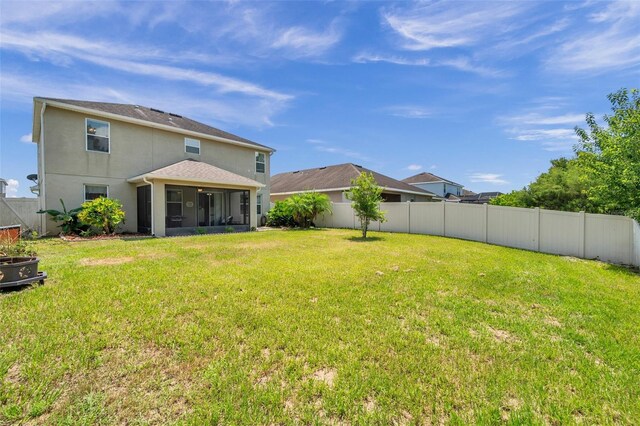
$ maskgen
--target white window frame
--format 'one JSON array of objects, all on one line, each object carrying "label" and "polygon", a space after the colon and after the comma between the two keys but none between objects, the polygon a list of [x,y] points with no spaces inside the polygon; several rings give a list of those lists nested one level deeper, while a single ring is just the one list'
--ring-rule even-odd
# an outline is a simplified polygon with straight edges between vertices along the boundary
[{"label": "white window frame", "polygon": [[[261,152],[257,152],[256,150],[255,155],[255,167],[256,173],[266,173],[266,154]],[[258,171],[258,164],[262,164],[264,169],[262,172]],[[264,159],[261,163],[260,161],[259,163],[258,158],[260,154],[262,154]]]},{"label": "white window frame", "polygon": [[257,194],[256,203],[257,216],[262,214],[262,194]]},{"label": "white window frame", "polygon": [[86,198],[87,192],[87,186],[92,186],[105,187],[106,189],[106,198],[109,198],[109,185],[99,184],[85,184],[87,183],[83,184],[83,198],[85,202],[90,200]]},{"label": "white window frame", "polygon": [[[85,125],[84,129],[85,137],[85,151],[90,152],[104,154],[110,154],[110,143],[111,139],[110,134],[110,122],[105,121],[86,117],[85,120]],[[88,122],[89,120],[105,124],[107,124],[108,134],[107,138],[108,140],[108,149],[106,152],[97,150],[93,150],[88,148],[88,136],[90,136],[88,132]],[[96,135],[91,135],[92,137]]]},{"label": "white window frame", "polygon": [[[185,153],[193,155],[200,155],[201,151],[201,144],[200,140],[191,138],[184,137],[184,145]],[[187,147],[189,146],[192,148],[196,148],[195,143],[197,143],[197,147],[198,151],[199,152],[195,153],[187,151]],[[194,145],[188,145],[188,143],[192,143]]]},{"label": "white window frame", "polygon": [[[180,204],[180,216],[184,218],[184,194],[182,189],[167,188],[165,194],[166,199],[165,204]],[[167,195],[169,191],[174,191],[179,193],[180,195],[180,201],[169,201]],[[167,215],[168,217],[168,213],[167,211]]]}]

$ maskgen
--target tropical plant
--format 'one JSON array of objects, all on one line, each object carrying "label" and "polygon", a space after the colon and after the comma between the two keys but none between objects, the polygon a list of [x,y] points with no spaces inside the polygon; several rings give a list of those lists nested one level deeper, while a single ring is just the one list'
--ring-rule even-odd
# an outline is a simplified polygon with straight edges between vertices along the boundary
[{"label": "tropical plant", "polygon": [[371,221],[375,221],[386,222],[385,211],[380,210],[380,204],[383,200],[381,195],[383,190],[375,181],[373,174],[362,172],[357,178],[351,180],[351,189],[346,194],[347,199],[352,200],[352,207],[360,221],[362,234],[363,239],[367,237],[368,228]]},{"label": "tropical plant", "polygon": [[100,230],[106,234],[113,234],[116,228],[120,223],[124,223],[125,213],[122,209],[122,205],[119,200],[104,197],[100,197],[83,203],[82,210],[78,215],[79,220],[84,223]]},{"label": "tropical plant", "polygon": [[21,239],[14,240],[8,239],[0,239],[0,257],[32,257],[37,255],[31,243],[28,242]]},{"label": "tropical plant", "polygon": [[82,210],[82,207],[75,208],[68,211],[62,199],[59,200],[62,206],[62,211],[56,210],[55,209],[41,210],[36,213],[41,214],[47,214],[56,222],[60,222],[61,234],[78,234],[83,231],[87,230],[90,227],[80,222],[78,215]]},{"label": "tropical plant", "polygon": [[285,199],[280,201],[276,201],[274,205],[267,213],[267,226],[278,227],[295,227],[295,222],[292,215],[289,203]]},{"label": "tropical plant", "polygon": [[297,225],[302,228],[307,228],[311,226],[315,217],[322,213],[331,211],[331,205],[329,197],[327,195],[315,192],[306,192],[299,194],[294,194],[286,200],[291,215]]}]

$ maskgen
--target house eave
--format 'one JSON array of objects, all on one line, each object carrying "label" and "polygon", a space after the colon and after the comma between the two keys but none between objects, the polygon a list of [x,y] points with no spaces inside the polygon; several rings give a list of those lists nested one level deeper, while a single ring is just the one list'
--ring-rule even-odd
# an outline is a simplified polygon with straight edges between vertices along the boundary
[{"label": "house eave", "polygon": [[216,185],[224,187],[245,189],[243,188],[254,188],[258,189],[266,186],[258,182],[251,183],[239,182],[227,182],[203,179],[168,176],[149,173],[127,179],[127,182],[136,184],[143,183],[145,179],[148,181],[162,181],[169,182],[190,183],[200,185]]}]

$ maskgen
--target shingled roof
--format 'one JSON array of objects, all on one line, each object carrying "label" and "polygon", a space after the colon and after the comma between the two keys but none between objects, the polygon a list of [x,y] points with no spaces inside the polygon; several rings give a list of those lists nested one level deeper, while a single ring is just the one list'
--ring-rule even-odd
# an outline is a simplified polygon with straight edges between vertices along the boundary
[{"label": "shingled roof", "polygon": [[182,130],[199,133],[205,135],[221,138],[254,146],[263,149],[273,151],[273,149],[266,146],[188,118],[181,115],[139,105],[88,101],[52,98],[35,98],[45,102],[53,102],[95,111],[99,113],[105,113],[112,114],[128,118],[171,127],[177,130]]},{"label": "shingled roof", "polygon": [[410,184],[423,183],[440,182],[444,182],[452,184],[462,186],[457,183],[452,181],[438,176],[428,172],[423,172],[404,179],[401,181]]},{"label": "shingled roof", "polygon": [[203,162],[191,159],[186,159],[146,173],[142,175],[130,178],[128,181],[133,183],[142,181],[146,179],[150,180],[154,179],[171,180],[188,181],[209,184],[219,184],[246,187],[263,187],[264,185],[254,180],[236,174]]},{"label": "shingled roof", "polygon": [[351,180],[357,178],[362,172],[371,173],[378,185],[387,188],[409,193],[435,196],[435,194],[421,189],[355,164],[350,163],[336,165],[277,174],[271,177],[271,194],[290,193],[314,190],[342,190],[351,187]]}]

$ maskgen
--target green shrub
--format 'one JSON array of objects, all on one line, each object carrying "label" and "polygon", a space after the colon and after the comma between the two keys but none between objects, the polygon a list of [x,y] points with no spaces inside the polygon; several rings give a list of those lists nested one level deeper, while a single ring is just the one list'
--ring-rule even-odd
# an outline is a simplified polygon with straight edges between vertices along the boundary
[{"label": "green shrub", "polygon": [[290,207],[286,200],[284,201],[276,201],[273,207],[268,211],[267,216],[267,226],[278,227],[291,227],[295,226],[295,222],[292,215]]},{"label": "green shrub", "polygon": [[289,206],[290,211],[296,224],[303,228],[309,228],[316,216],[325,212],[331,211],[331,203],[329,197],[325,194],[314,192],[307,192],[299,194],[294,194],[286,200]]},{"label": "green shrub", "polygon": [[2,239],[0,242],[0,257],[32,257],[37,255],[31,244],[25,241],[20,239],[13,241],[6,239]]},{"label": "green shrub", "polygon": [[54,222],[61,222],[60,226],[62,234],[78,234],[89,229],[88,225],[81,223],[78,217],[79,213],[82,211],[82,207],[75,208],[68,211],[62,199],[59,199],[63,209],[64,210],[60,211],[53,209],[41,210],[36,213],[41,214],[49,214]]},{"label": "green shrub", "polygon": [[84,223],[100,230],[106,234],[113,234],[116,228],[120,223],[124,223],[125,214],[122,209],[122,205],[119,200],[104,197],[100,197],[93,200],[87,201],[82,204],[82,210],[78,215],[79,220]]}]

